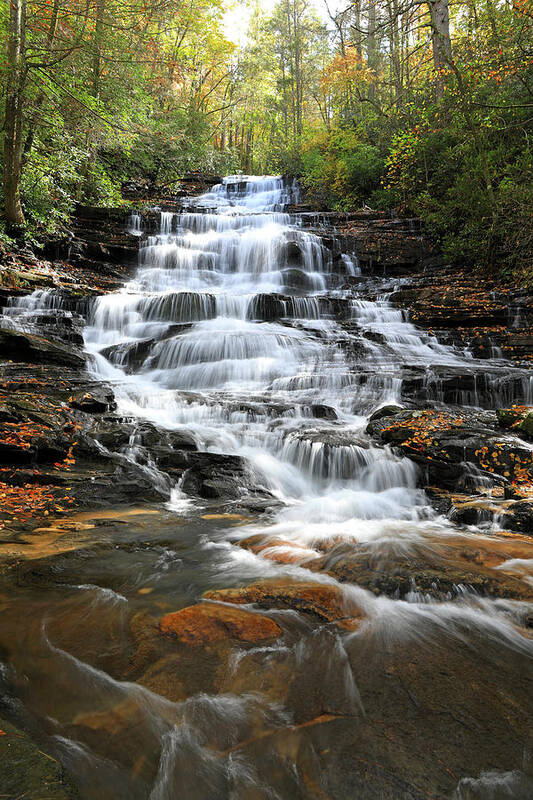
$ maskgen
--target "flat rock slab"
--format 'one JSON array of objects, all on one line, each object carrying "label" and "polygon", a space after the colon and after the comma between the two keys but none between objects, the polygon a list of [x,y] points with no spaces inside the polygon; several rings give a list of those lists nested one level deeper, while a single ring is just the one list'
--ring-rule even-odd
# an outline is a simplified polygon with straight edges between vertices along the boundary
[{"label": "flat rock slab", "polygon": [[323,622],[332,622],[347,618],[360,617],[364,614],[358,609],[347,608],[342,590],[334,585],[317,581],[301,582],[293,582],[275,579],[254,584],[242,588],[221,590],[208,592],[203,596],[208,600],[216,600],[228,603],[245,604],[256,604],[262,608],[290,609],[307,614]]},{"label": "flat rock slab", "polygon": [[274,639],[281,635],[282,629],[275,621],[266,616],[212,602],[204,602],[164,616],[159,623],[159,629],[164,635],[174,636],[184,644],[199,645],[231,639],[247,642],[260,642]]}]

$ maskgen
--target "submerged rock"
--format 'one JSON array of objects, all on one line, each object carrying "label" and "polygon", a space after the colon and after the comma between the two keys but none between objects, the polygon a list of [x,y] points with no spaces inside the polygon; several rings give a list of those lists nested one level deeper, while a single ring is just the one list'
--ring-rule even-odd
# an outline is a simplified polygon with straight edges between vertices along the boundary
[{"label": "submerged rock", "polygon": [[330,584],[316,581],[302,582],[293,582],[281,579],[274,579],[260,582],[242,588],[211,591],[204,594],[205,599],[219,601],[227,603],[246,604],[252,603],[263,609],[273,608],[294,610],[309,615],[322,622],[329,622],[341,620],[347,618],[360,618],[364,616],[362,610],[347,602],[340,587]]},{"label": "submerged rock", "polygon": [[25,798],[39,800],[77,800],[79,794],[57,760],[42,750],[40,745],[34,742],[21,730],[16,728],[8,722],[0,718],[0,794],[7,798]]},{"label": "submerged rock", "polygon": [[204,602],[167,615],[160,620],[159,626],[162,634],[175,636],[179,641],[187,644],[200,645],[230,639],[248,642],[260,642],[274,639],[281,635],[282,631],[279,625],[273,620],[263,615],[211,602]]}]

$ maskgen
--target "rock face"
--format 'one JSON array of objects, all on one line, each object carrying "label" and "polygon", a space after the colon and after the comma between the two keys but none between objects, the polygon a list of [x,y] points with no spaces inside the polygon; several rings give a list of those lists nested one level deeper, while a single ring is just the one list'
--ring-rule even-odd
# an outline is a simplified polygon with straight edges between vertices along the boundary
[{"label": "rock face", "polygon": [[272,640],[281,635],[281,628],[275,621],[266,616],[230,607],[218,603],[206,602],[167,615],[160,620],[159,626],[162,634],[175,636],[178,640],[186,644],[199,645],[221,641],[229,639],[252,643],[262,642]]},{"label": "rock face", "polygon": [[407,285],[393,292],[390,299],[400,306],[410,310],[412,320],[421,327],[431,329],[439,338],[469,346],[475,357],[490,359],[504,357],[517,362],[530,362],[533,345],[531,327],[533,320],[533,300],[530,294],[523,290],[495,283],[485,275],[462,272],[449,267],[425,271],[423,275],[413,277]]},{"label": "rock face", "polygon": [[403,454],[425,468],[429,482],[441,486],[455,486],[457,480],[465,475],[465,466],[469,464],[477,468],[482,474],[489,475],[499,485],[513,482],[529,484],[533,483],[533,452],[530,446],[500,428],[495,414],[463,410],[454,411],[426,409],[417,411],[405,411],[395,415],[371,421],[367,428],[368,432],[377,437],[383,442],[391,444]]},{"label": "rock face", "polygon": [[509,409],[498,409],[497,414],[498,420],[501,426],[511,431],[516,435],[529,439],[533,439],[533,407],[529,406],[521,406],[519,407],[513,407]]}]

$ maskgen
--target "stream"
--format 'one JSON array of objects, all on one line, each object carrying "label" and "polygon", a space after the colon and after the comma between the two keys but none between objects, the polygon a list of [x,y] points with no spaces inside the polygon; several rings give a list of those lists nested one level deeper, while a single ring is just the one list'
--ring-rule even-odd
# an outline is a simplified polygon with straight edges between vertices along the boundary
[{"label": "stream", "polygon": [[[277,177],[230,177],[178,213],[161,212],[158,232],[144,234],[140,216],[133,215],[130,228],[140,239],[138,270],[120,292],[99,296],[84,331],[94,377],[112,385],[120,414],[180,434],[201,452],[243,458],[242,497],[193,499],[185,475],[171,482],[168,504],[75,515],[85,543],[0,580],[0,681],[4,707],[68,769],[84,800],[286,800],[295,798],[393,800],[440,798],[492,800],[533,797],[532,712],[533,644],[521,624],[533,605],[514,599],[481,596],[461,585],[440,601],[415,590],[401,599],[378,594],[316,567],[333,546],[339,563],[355,545],[372,564],[470,548],[499,532],[454,524],[431,507],[412,461],[375,442],[366,431],[369,416],[383,405],[401,403],[404,370],[422,367],[436,402],[439,398],[431,369],[475,367],[473,356],[418,329],[390,302],[391,280],[377,281],[373,298],[354,292],[360,270],[354,252],[335,260],[321,238],[283,210],[297,189]],[[198,603],[204,593],[264,583],[337,594],[345,611],[337,620],[298,612],[298,604],[241,604],[263,626],[271,623],[281,634],[249,641],[241,637],[174,648],[154,632],[154,620]],[[122,453],[164,486],[169,480],[134,434]]]}]

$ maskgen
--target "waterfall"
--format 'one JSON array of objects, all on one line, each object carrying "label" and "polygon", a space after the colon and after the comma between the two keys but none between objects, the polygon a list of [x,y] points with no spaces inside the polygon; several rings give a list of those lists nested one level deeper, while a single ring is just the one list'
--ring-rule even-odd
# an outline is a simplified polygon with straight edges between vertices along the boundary
[{"label": "waterfall", "polygon": [[[416,488],[416,468],[390,451],[373,447],[364,431],[367,415],[383,402],[400,399],[402,379],[398,357],[422,363],[457,363],[461,356],[416,330],[386,299],[356,300],[342,288],[347,276],[360,274],[356,256],[344,255],[336,262],[319,237],[292,222],[283,209],[293,196],[293,186],[279,177],[233,176],[192,201],[184,213],[161,212],[158,232],[140,241],[138,272],[120,293],[98,298],[86,334],[87,347],[99,356],[96,362],[105,375],[118,366],[129,378],[114,384],[121,409],[171,429],[187,429],[201,450],[245,455],[273,493],[290,505],[305,501],[308,508],[293,525],[307,525],[311,508],[314,521],[327,523],[334,503],[336,517],[417,519],[424,497]],[[357,330],[360,349],[354,354],[347,346],[353,339],[334,318],[328,290],[335,289],[335,302],[346,305],[346,317]],[[315,416],[315,407],[326,408],[325,414]],[[253,411],[242,406],[253,397]]]}]

